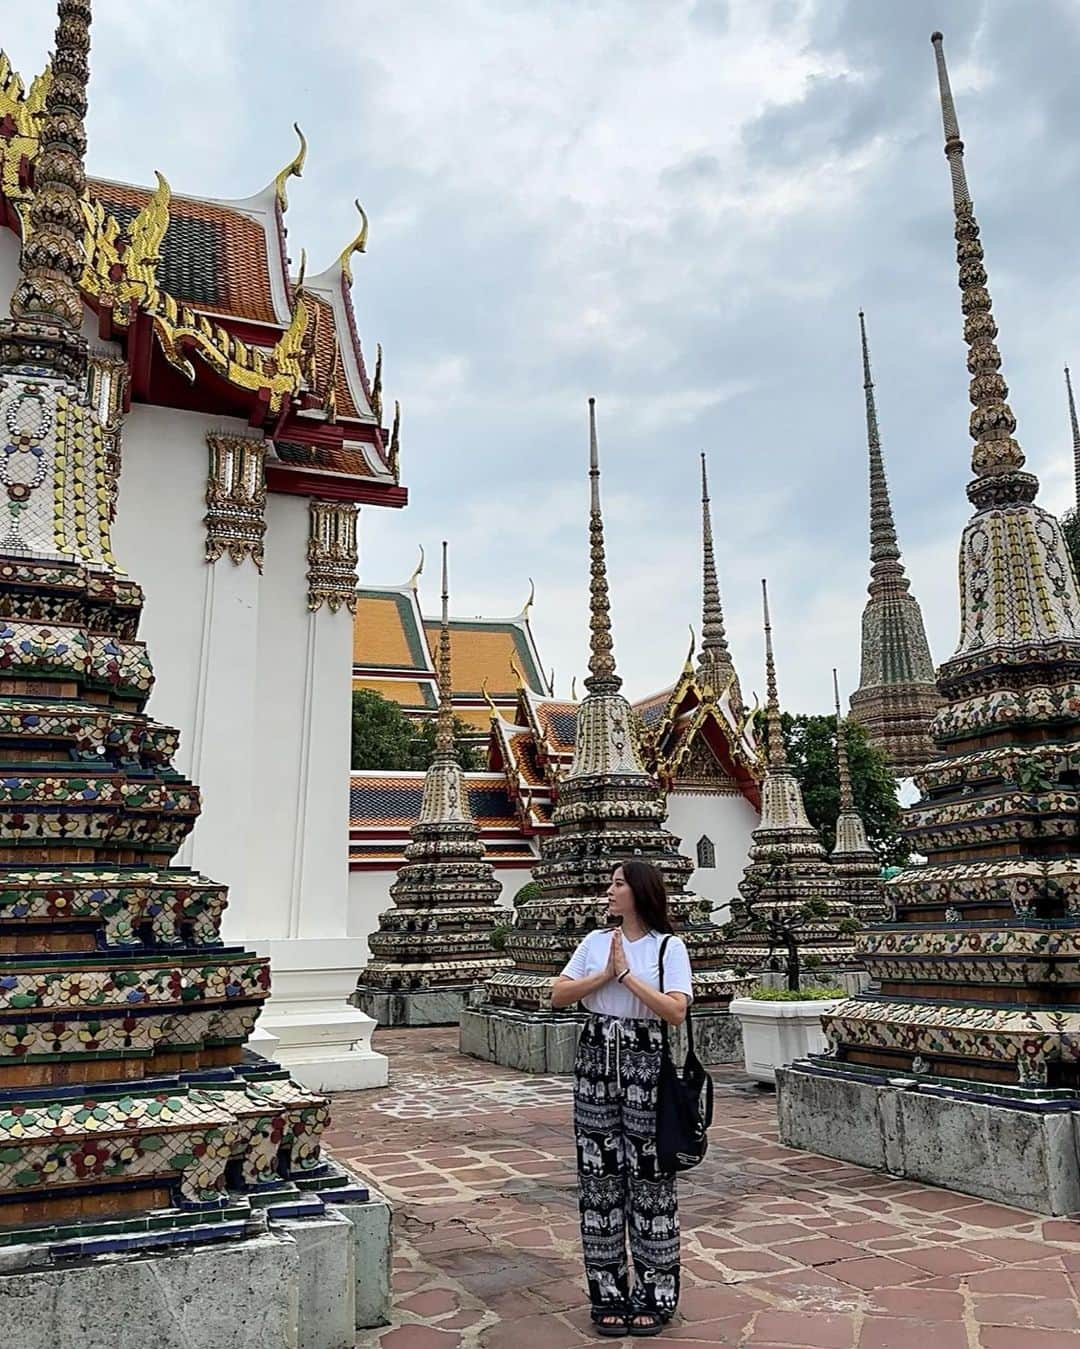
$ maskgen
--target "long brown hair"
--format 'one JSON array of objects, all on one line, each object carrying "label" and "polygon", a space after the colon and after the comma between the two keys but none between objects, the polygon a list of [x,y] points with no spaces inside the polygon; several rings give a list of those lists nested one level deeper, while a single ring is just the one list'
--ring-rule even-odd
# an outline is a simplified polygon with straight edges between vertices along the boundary
[{"label": "long brown hair", "polygon": [[651,930],[667,934],[673,933],[674,929],[668,911],[668,898],[665,884],[661,873],[654,865],[639,859],[631,859],[618,864],[623,872],[624,879],[631,889],[638,917]]}]

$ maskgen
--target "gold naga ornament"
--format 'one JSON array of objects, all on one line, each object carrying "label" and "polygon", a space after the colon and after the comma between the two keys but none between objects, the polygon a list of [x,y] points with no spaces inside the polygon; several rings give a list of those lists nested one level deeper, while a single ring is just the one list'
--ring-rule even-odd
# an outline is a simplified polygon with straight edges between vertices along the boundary
[{"label": "gold naga ornament", "polygon": [[[114,329],[129,330],[141,312],[148,317],[166,361],[193,383],[197,375],[191,357],[196,354],[231,385],[253,392],[268,390],[268,412],[278,413],[284,400],[299,393],[307,384],[305,339],[310,320],[301,281],[295,288],[290,322],[270,351],[244,342],[219,324],[181,302],[158,284],[157,273],[161,247],[170,223],[171,188],[159,171],[156,188],[128,225],[123,225],[86,189],[81,196],[86,261],[79,288],[98,312],[108,311]],[[25,248],[30,233],[29,204],[33,197],[31,166],[38,151],[38,125],[53,78],[51,65],[33,80],[28,93],[5,53],[0,52],[0,190],[18,213]],[[297,126],[301,149],[274,179],[280,209],[286,206],[285,180],[301,174],[306,153],[306,141]],[[367,223],[365,218],[358,245],[362,250]]]}]

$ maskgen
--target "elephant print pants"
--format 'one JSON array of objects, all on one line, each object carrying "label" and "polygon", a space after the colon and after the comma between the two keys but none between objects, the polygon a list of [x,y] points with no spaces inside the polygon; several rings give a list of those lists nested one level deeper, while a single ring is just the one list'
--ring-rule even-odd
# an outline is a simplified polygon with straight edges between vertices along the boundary
[{"label": "elephant print pants", "polygon": [[[655,1143],[656,1091],[661,1059],[661,1034],[659,1021],[621,1019],[591,1013],[582,1030],[575,1063],[574,1112],[582,1238],[586,1277],[594,1313],[624,1309],[654,1312],[667,1319],[676,1307],[679,1291],[679,1230],[675,1175],[658,1174]],[[626,1245],[627,1228],[635,1276],[632,1290],[629,1284]]]}]

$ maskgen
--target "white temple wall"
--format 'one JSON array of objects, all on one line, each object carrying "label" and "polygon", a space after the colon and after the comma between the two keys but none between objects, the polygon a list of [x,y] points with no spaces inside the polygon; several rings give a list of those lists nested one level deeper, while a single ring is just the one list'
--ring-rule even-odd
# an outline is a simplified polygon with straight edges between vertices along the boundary
[{"label": "white temple wall", "polygon": [[[367,946],[367,937],[378,928],[378,916],[393,905],[388,891],[396,876],[396,871],[354,870],[349,873],[349,893],[348,936],[364,940],[364,964],[370,956]],[[507,912],[507,922],[512,909],[513,897],[519,889],[531,879],[531,872],[525,867],[495,867],[494,877],[502,887],[498,902]]]},{"label": "white temple wall", "polygon": [[[738,885],[747,862],[752,832],[760,822],[759,814],[743,795],[726,795],[673,791],[668,797],[667,827],[680,841],[680,850],[696,864],[687,887],[713,902],[713,919],[720,924],[728,920],[731,900],[738,896]],[[698,843],[704,837],[711,841],[715,855],[715,867],[698,866]]]},{"label": "white temple wall", "polygon": [[252,829],[252,769],[256,731],[254,702],[246,693],[254,684],[260,576],[249,560],[237,567],[227,557],[210,566],[205,559],[205,497],[208,468],[206,435],[209,430],[245,431],[244,424],[161,407],[135,405],[125,423],[117,517],[113,530],[114,550],[120,564],[143,586],[146,599],[140,631],[154,663],[156,683],[147,709],[153,717],[182,730],[176,767],[199,784],[204,805],[200,821],[175,859],[230,885],[224,932],[233,940],[252,935],[247,842]]}]

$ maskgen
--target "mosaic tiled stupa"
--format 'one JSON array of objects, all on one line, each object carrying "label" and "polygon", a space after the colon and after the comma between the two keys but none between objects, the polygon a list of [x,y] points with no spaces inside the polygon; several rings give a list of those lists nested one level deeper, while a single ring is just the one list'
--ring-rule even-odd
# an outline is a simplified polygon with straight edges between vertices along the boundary
[{"label": "mosaic tiled stupa", "polygon": [[622,693],[614,658],[601,505],[594,401],[590,399],[590,654],[585,699],[579,704],[572,766],[561,782],[554,817],[555,832],[541,840],[541,859],[533,872],[542,894],[520,905],[507,947],[514,967],[496,975],[486,986],[487,1006],[463,1014],[462,1048],[477,1056],[532,1071],[563,1072],[571,1069],[580,1013],[550,1009],[550,987],[583,936],[602,922],[612,869],[620,860],[636,857],[654,864],[664,875],[676,924],[688,947],[694,971],[696,1033],[701,1054],[719,1062],[735,1055],[738,1035],[726,1007],[741,984],[733,980],[723,953],[720,930],[710,919],[711,902],[685,891],[694,864],[678,850],[679,841],[663,827],[666,810],[658,785],[644,769],[630,705]]},{"label": "mosaic tiled stupa", "polygon": [[[4,1265],[5,1292],[38,1263],[246,1237],[270,1216],[320,1215],[324,1208],[315,1191],[336,1184],[319,1155],[328,1104],[244,1049],[270,984],[268,961],[220,939],[225,887],[170,861],[200,812],[198,790],[171,767],[178,734],[144,714],[154,675],[138,630],[143,593],[113,560],[110,543],[112,487],[102,425],[88,395],[82,300],[84,155],[90,0],[60,0],[53,74],[43,112],[32,205],[24,218],[21,275],[0,334],[0,971],[0,1247],[19,1247]],[[22,1316],[53,1316],[30,1283],[20,1292]],[[87,1306],[83,1342],[97,1345],[95,1311]],[[236,1317],[251,1308],[239,1297]]]},{"label": "mosaic tiled stupa", "polygon": [[864,315],[859,311],[869,458],[870,537],[871,568],[868,600],[863,612],[860,685],[851,698],[851,714],[865,729],[871,744],[882,752],[896,777],[908,777],[933,755],[928,727],[941,701],[935,685],[935,674],[919,603],[912,594],[902,561],[882,456]]},{"label": "mosaic tiled stupa", "polygon": [[860,921],[874,921],[885,917],[887,912],[879,857],[869,843],[865,823],[855,805],[849,762],[845,720],[842,716],[836,669],[833,673],[836,716],[837,762],[839,789],[839,810],[836,825],[834,846],[829,856],[836,875],[843,880],[846,892]]},{"label": "mosaic tiled stupa", "polygon": [[359,1007],[385,1025],[455,1025],[472,990],[511,962],[492,946],[492,932],[508,915],[498,905],[500,889],[471,814],[464,776],[454,748],[451,665],[446,547],[443,543],[442,612],[438,652],[439,705],[435,757],[425,775],[420,813],[405,851],[405,861],[389,891],[395,906],[380,915],[379,929],[368,937],[372,958],[359,977],[355,999]]},{"label": "mosaic tiled stupa", "polygon": [[825,1021],[831,1052],[781,1075],[781,1134],[788,1143],[1047,1213],[1080,1211],[1080,1182],[1072,1113],[1080,1108],[1080,860],[1077,783],[1080,766],[1080,592],[1058,520],[1034,504],[1039,482],[1024,466],[995,339],[997,334],[940,34],[933,35],[955,212],[955,232],[970,388],[973,479],[966,490],[974,509],[960,545],[961,625],[957,650],[938,672],[944,703],[932,727],[939,755],[916,775],[923,797],[908,813],[909,837],[929,863],[904,870],[888,885],[898,921],[870,928],[859,941],[859,953],[881,989],[841,1003]]},{"label": "mosaic tiled stupa", "polygon": [[[766,705],[766,770],[761,786],[762,806],[761,824],[753,831],[750,854],[739,889],[741,897],[733,900],[726,944],[728,960],[740,970],[761,971],[775,961],[783,963],[784,947],[771,948],[767,934],[752,920],[777,913],[797,925],[797,943],[804,970],[850,968],[854,963],[854,943],[850,930],[855,911],[816,831],[807,816],[801,788],[787,758],[784,746],[766,581],[762,580],[767,698]],[[827,904],[829,912],[807,921],[798,915],[815,900]]]}]

